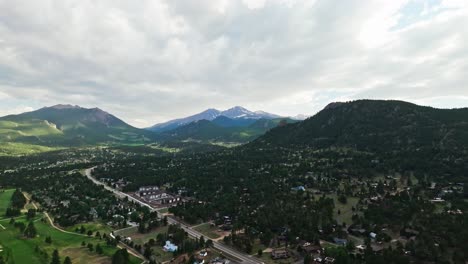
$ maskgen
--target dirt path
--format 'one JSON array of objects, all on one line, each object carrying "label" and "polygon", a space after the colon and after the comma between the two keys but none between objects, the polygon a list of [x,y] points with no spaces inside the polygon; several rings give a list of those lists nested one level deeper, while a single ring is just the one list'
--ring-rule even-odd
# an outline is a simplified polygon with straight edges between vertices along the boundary
[{"label": "dirt path", "polygon": [[34,202],[31,202],[31,198],[29,194],[25,192],[22,192],[23,196],[26,198],[27,202],[27,204],[31,204],[37,211],[38,207]]},{"label": "dirt path", "polygon": [[[145,257],[138,252],[137,252],[131,247],[122,242],[121,241],[117,247],[121,249],[125,248],[130,254],[134,256],[144,260],[142,263],[143,264],[147,263],[147,260],[146,262]],[[110,236],[115,239],[115,237],[111,232]],[[120,232],[122,230],[121,228]]]},{"label": "dirt path", "polygon": [[[90,237],[88,235],[73,232],[67,231],[55,225],[52,219],[48,213],[47,212],[43,212],[44,215],[51,226],[55,229],[63,233],[80,236],[83,237]],[[123,244],[123,246],[119,244],[119,245],[116,246],[121,249],[126,248],[129,253],[130,254],[134,256],[143,260],[142,264],[146,263],[146,261],[144,257],[140,254],[134,251],[134,249]],[[37,211],[38,207],[34,202],[31,202],[31,199],[29,195],[30,194],[24,193],[23,194],[27,200],[27,202],[31,204]],[[5,229],[1,224],[0,225],[1,228]]]},{"label": "dirt path", "polygon": [[[73,232],[67,231],[55,225],[52,219],[48,213],[47,212],[43,212],[44,215],[48,221],[51,226],[55,229],[61,232],[69,234],[76,235],[84,237],[89,237],[86,235]],[[36,204],[37,203],[32,202],[30,197],[28,193],[23,192],[23,194],[27,200],[27,202],[31,204],[37,211],[38,207]]]},{"label": "dirt path", "polygon": [[73,232],[67,231],[59,227],[54,224],[52,219],[48,213],[46,212],[44,212],[44,214],[48,221],[51,226],[55,229],[63,233],[65,233],[79,236],[86,237],[90,237],[88,236],[87,235]]}]

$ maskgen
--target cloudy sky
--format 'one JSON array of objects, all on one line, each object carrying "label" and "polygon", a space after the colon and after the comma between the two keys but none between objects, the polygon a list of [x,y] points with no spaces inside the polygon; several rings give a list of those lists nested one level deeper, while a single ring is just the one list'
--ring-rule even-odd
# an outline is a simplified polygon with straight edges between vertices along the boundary
[{"label": "cloudy sky", "polygon": [[401,99],[421,104],[447,108],[468,106],[468,0],[309,0],[305,1],[219,0],[167,0],[0,0],[0,115],[17,113],[59,103],[77,104],[86,107],[100,107],[136,126],[143,127],[162,121],[195,113],[211,107],[223,109],[236,105],[241,105],[252,110],[263,110],[284,115],[313,114],[330,102],[364,98]]}]

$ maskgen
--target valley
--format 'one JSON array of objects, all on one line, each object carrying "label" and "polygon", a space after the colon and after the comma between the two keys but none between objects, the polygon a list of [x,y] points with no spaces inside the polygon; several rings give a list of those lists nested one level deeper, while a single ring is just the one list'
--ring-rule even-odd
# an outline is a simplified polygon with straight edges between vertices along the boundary
[{"label": "valley", "polygon": [[[178,263],[192,261],[218,263],[395,263],[462,263],[466,249],[468,201],[466,172],[468,167],[468,142],[465,136],[467,109],[443,110],[428,108],[397,101],[369,101],[365,100],[330,106],[307,120],[275,127],[248,143],[229,147],[184,140],[143,144],[113,143],[65,147],[46,152],[0,156],[0,219],[1,255],[5,264],[22,263],[26,257],[32,263],[48,263],[56,248],[61,260],[67,256],[75,263]],[[35,234],[30,238],[21,226],[26,226],[34,222]],[[168,244],[178,248],[172,253],[163,248]],[[14,194],[20,192],[32,200],[22,203],[22,195]],[[52,243],[44,241],[50,235]],[[25,256],[19,252],[31,252]]]}]

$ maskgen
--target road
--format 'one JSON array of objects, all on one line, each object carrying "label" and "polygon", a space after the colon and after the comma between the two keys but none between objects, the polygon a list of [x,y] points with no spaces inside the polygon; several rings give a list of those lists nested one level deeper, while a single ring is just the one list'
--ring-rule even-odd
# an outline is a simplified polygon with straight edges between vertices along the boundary
[{"label": "road", "polygon": [[[242,263],[261,264],[265,263],[260,260],[254,257],[247,254],[241,252],[217,241],[213,241],[213,247],[229,256],[239,259]],[[94,182],[95,184],[104,186],[105,189],[110,191],[114,193],[118,197],[122,199],[126,197],[130,200],[135,202],[143,206],[148,207],[152,211],[158,211],[150,205],[131,196],[125,193],[119,191],[109,186],[104,184],[93,177],[92,176],[92,171],[95,167],[84,170],[87,178]],[[173,218],[168,217],[168,223],[178,225],[182,228],[191,236],[195,238],[200,238],[203,234],[180,222]],[[162,217],[162,215],[158,213],[159,217]]]}]

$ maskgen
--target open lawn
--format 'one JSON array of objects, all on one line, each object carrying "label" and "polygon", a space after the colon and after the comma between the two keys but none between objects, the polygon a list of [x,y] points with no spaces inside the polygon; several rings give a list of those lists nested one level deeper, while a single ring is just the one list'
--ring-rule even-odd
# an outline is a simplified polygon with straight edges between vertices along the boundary
[{"label": "open lawn", "polygon": [[[326,194],[328,195],[324,195],[328,198],[332,198],[334,201],[335,207],[334,214],[334,218],[338,220],[336,221],[340,224],[345,223],[348,225],[352,223],[352,216],[353,214],[352,207],[357,205],[359,198],[355,197],[347,197],[347,202],[348,203],[344,204],[338,201],[338,196],[335,194]],[[323,195],[314,195],[314,199],[318,199]],[[338,209],[340,212],[340,214],[338,214]]]},{"label": "open lawn", "polygon": [[256,255],[255,255],[256,257],[261,259],[264,263],[269,264],[292,264],[298,262],[292,257],[290,257],[286,259],[274,260],[271,257],[271,253],[263,253],[261,257],[259,257]]},{"label": "open lawn", "polygon": [[[6,229],[0,228],[0,244],[11,253],[12,260],[16,263],[49,263],[53,250],[58,248],[62,261],[68,254],[72,259],[73,263],[109,263],[111,257],[116,250],[116,247],[107,246],[105,242],[97,238],[65,233],[51,227],[48,223],[44,222],[38,216],[35,222],[35,226],[37,230],[37,236],[33,239],[28,239],[24,238],[15,227],[2,220],[2,224]],[[90,243],[94,245],[100,244],[104,251],[103,256],[94,252],[90,252],[86,247],[81,247],[83,240],[86,244]],[[131,263],[138,264],[143,261],[139,259],[131,256]],[[51,236],[52,240],[51,244],[44,243],[47,236]],[[45,252],[48,257],[43,253]]]},{"label": "open lawn", "polygon": [[169,212],[168,208],[163,208],[156,210],[161,214],[165,214]]},{"label": "open lawn", "polygon": [[6,210],[10,204],[12,194],[13,194],[15,190],[13,189],[2,190],[4,189],[0,190],[0,219],[4,217]]},{"label": "open lawn", "polygon": [[[157,235],[161,233],[165,233],[168,231],[168,227],[166,226],[164,227],[160,227],[151,231],[151,232],[143,234],[139,233],[137,227],[128,228],[121,230],[115,231],[114,233],[123,237],[130,237],[135,244],[142,245],[146,243],[151,239],[156,239]],[[162,247],[161,245],[157,245],[152,248],[158,260],[163,262],[171,260],[173,257],[173,253],[163,251]]]},{"label": "open lawn", "polygon": [[65,230],[72,232],[76,232],[77,227],[79,229],[80,229],[82,225],[86,230],[87,233],[89,230],[93,232],[93,234],[94,236],[96,232],[100,232],[101,235],[105,233],[106,234],[110,234],[113,230],[111,227],[105,224],[98,222],[88,222],[90,223],[85,223],[79,224],[65,228]]},{"label": "open lawn", "polygon": [[29,155],[46,152],[57,150],[61,149],[62,148],[56,147],[51,147],[29,144],[13,142],[2,142],[0,145],[0,156],[12,156]]},{"label": "open lawn", "polygon": [[206,237],[212,239],[216,239],[222,236],[217,232],[218,230],[219,229],[215,226],[213,226],[209,223],[205,223],[194,227],[194,231],[195,230],[201,233]]}]

